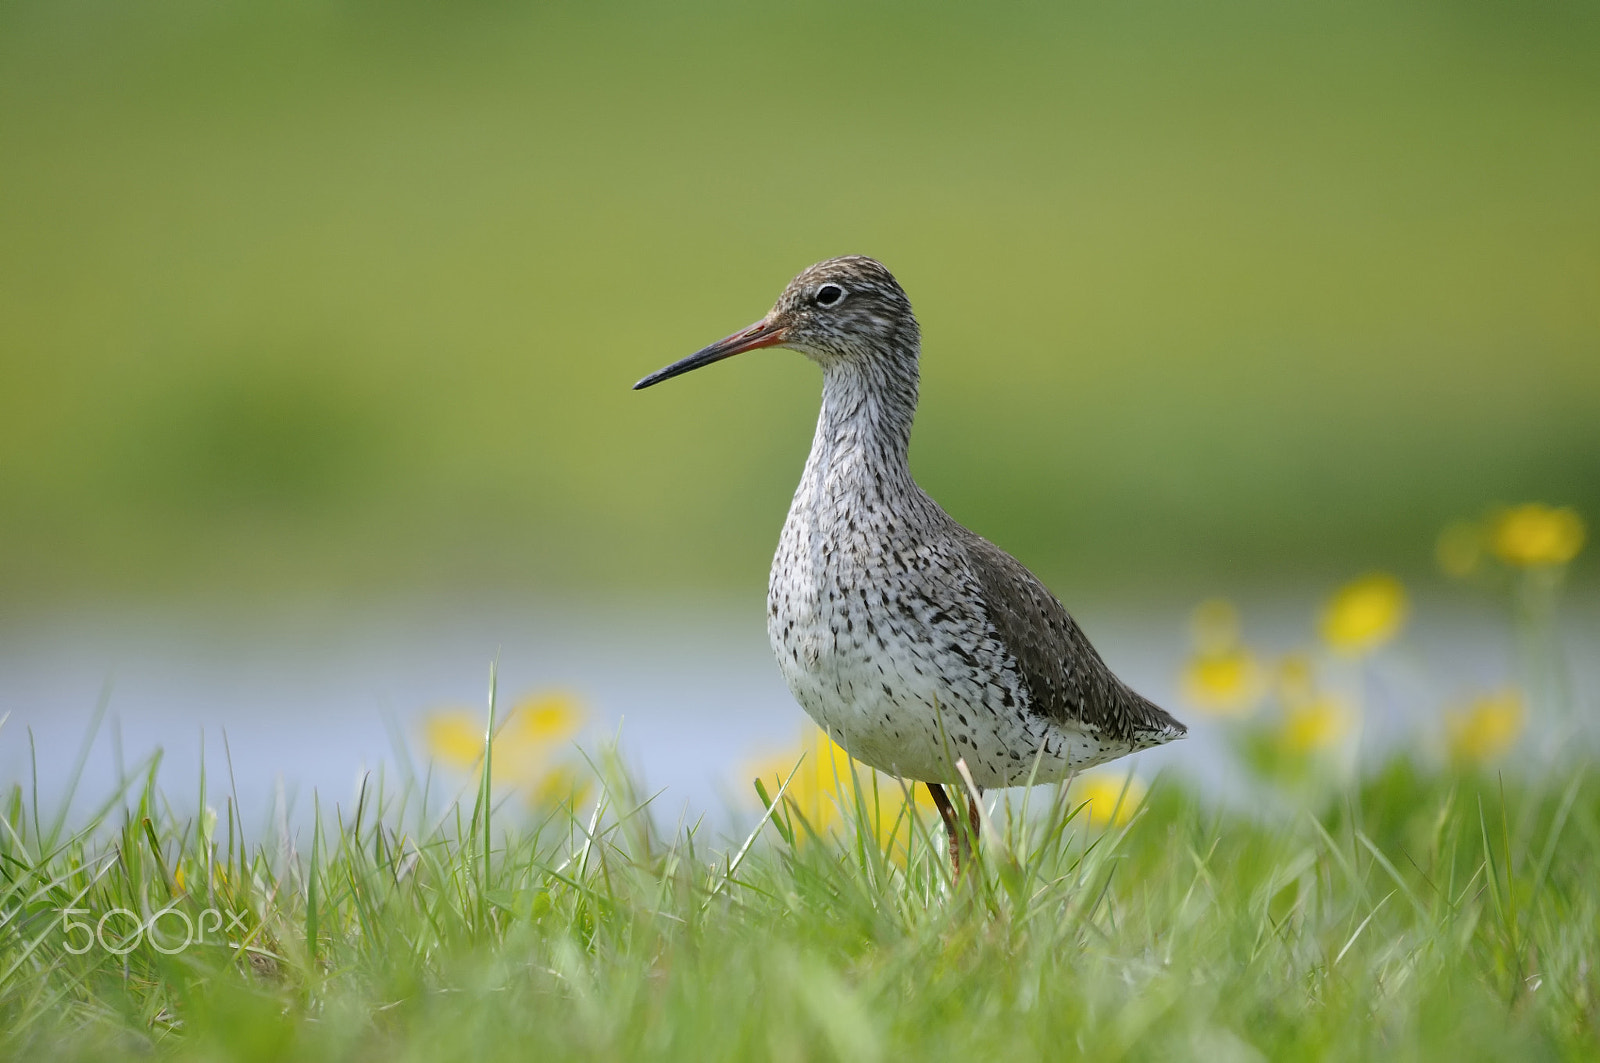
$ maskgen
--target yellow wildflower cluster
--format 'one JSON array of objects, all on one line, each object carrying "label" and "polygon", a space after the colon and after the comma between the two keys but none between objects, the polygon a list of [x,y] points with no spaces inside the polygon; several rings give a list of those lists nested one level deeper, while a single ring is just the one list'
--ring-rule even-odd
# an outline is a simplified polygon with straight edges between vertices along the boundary
[{"label": "yellow wildflower cluster", "polygon": [[[492,770],[494,781],[522,791],[531,806],[544,807],[567,801],[580,805],[587,795],[589,780],[573,766],[557,758],[567,742],[580,730],[586,714],[576,697],[563,692],[545,692],[526,696],[514,704],[494,737],[492,747]],[[441,763],[463,770],[472,770],[481,763],[485,742],[483,713],[465,708],[446,708],[429,713],[423,720],[424,742],[430,754]]]},{"label": "yellow wildflower cluster", "polygon": [[[1301,753],[1338,747],[1360,718],[1354,704],[1321,688],[1311,656],[1291,653],[1271,667],[1244,643],[1237,608],[1223,599],[1211,599],[1197,607],[1191,617],[1191,639],[1195,648],[1182,673],[1182,688],[1186,701],[1208,715],[1238,718],[1252,714],[1271,692],[1282,707],[1277,744],[1284,750]],[[1325,645],[1342,656],[1362,657],[1392,640],[1403,627],[1409,608],[1405,589],[1394,576],[1382,572],[1365,575],[1337,589],[1322,609],[1318,623]]]},{"label": "yellow wildflower cluster", "polygon": [[1581,517],[1571,508],[1557,508],[1531,503],[1504,510],[1493,517],[1490,543],[1495,555],[1508,564],[1520,567],[1551,566],[1565,565],[1575,558],[1584,544],[1586,529]]},{"label": "yellow wildflower cluster", "polygon": [[1185,699],[1207,714],[1225,717],[1245,716],[1257,707],[1267,689],[1267,671],[1242,640],[1238,610],[1231,602],[1217,598],[1201,603],[1193,612],[1190,625],[1195,652],[1183,671],[1182,684]]},{"label": "yellow wildflower cluster", "polygon": [[1335,651],[1348,656],[1359,657],[1380,647],[1393,639],[1404,624],[1409,610],[1407,595],[1399,580],[1387,573],[1374,572],[1354,580],[1338,590],[1327,602],[1321,614],[1319,628],[1324,641]]},{"label": "yellow wildflower cluster", "polygon": [[[1322,685],[1311,653],[1291,653],[1268,665],[1243,642],[1238,611],[1231,603],[1215,598],[1196,607],[1190,623],[1194,652],[1182,672],[1184,698],[1193,706],[1213,716],[1239,718],[1252,714],[1270,695],[1277,708],[1271,720],[1240,735],[1258,753],[1261,769],[1299,775],[1308,769],[1308,759],[1345,749],[1361,718],[1357,703]],[[1360,658],[1391,641],[1403,627],[1409,610],[1405,588],[1388,573],[1370,573],[1339,588],[1324,605],[1317,620],[1323,643],[1339,656]]]},{"label": "yellow wildflower cluster", "polygon": [[[782,803],[820,835],[838,828],[860,803],[869,818],[878,843],[898,861],[903,862],[910,833],[907,822],[912,815],[932,818],[937,811],[925,787],[881,774],[853,760],[841,746],[819,728],[808,726],[799,749],[764,760],[753,772],[770,796],[775,797],[787,778]],[[1073,780],[1069,792],[1073,804],[1086,804],[1087,823],[1096,828],[1126,825],[1144,801],[1148,787],[1133,774],[1108,770],[1091,772]]]},{"label": "yellow wildflower cluster", "polygon": [[1287,703],[1279,733],[1279,743],[1286,752],[1297,755],[1305,755],[1336,748],[1341,745],[1352,730],[1358,718],[1355,708],[1347,701],[1331,693],[1320,693],[1308,700]]},{"label": "yellow wildflower cluster", "polygon": [[1456,765],[1489,763],[1501,758],[1514,747],[1524,727],[1526,716],[1526,706],[1521,696],[1514,690],[1508,689],[1479,697],[1462,707],[1449,711],[1446,715],[1446,742],[1450,758]]},{"label": "yellow wildflower cluster", "polygon": [[[1189,703],[1218,716],[1244,716],[1269,694],[1277,709],[1271,721],[1238,732],[1258,771],[1303,783],[1314,760],[1341,749],[1350,751],[1349,739],[1361,725],[1360,704],[1319,682],[1315,657],[1305,652],[1286,655],[1271,669],[1264,668],[1241,638],[1238,611],[1228,602],[1213,599],[1196,608],[1190,622],[1195,652],[1183,670],[1183,688]],[[1483,525],[1454,524],[1440,537],[1440,560],[1452,571],[1466,571],[1485,550],[1506,564],[1524,567],[1557,566],[1569,562],[1583,545],[1582,521],[1571,511],[1532,505],[1502,511]],[[1395,576],[1376,571],[1339,587],[1322,606],[1317,622],[1325,649],[1341,657],[1361,659],[1396,638],[1410,612],[1406,589]],[[1520,692],[1508,689],[1477,697],[1443,714],[1442,742],[1452,765],[1490,764],[1514,748],[1526,724],[1527,706]]]},{"label": "yellow wildflower cluster", "polygon": [[908,813],[936,811],[925,789],[878,773],[852,760],[846,751],[821,729],[809,725],[798,749],[768,758],[755,766],[754,775],[774,798],[787,779],[782,801],[792,812],[797,813],[820,835],[841,825],[845,811],[854,809],[858,800],[867,811],[880,846],[895,845],[897,855],[904,856]]},{"label": "yellow wildflower cluster", "polygon": [[1074,804],[1085,803],[1089,823],[1094,827],[1121,826],[1127,824],[1142,804],[1147,793],[1147,786],[1130,772],[1103,770],[1088,773],[1078,778],[1069,789]]},{"label": "yellow wildflower cluster", "polygon": [[1538,502],[1498,509],[1479,521],[1457,520],[1446,526],[1436,543],[1436,558],[1442,570],[1455,578],[1467,578],[1479,571],[1486,556],[1492,556],[1506,566],[1517,569],[1543,569],[1558,568],[1569,563],[1581,552],[1586,540],[1587,529],[1581,516],[1570,507],[1553,507]]}]

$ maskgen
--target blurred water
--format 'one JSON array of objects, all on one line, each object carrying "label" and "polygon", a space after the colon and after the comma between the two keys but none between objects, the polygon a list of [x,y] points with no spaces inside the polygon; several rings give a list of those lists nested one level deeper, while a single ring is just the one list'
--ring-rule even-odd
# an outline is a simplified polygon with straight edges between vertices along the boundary
[{"label": "blurred water", "polygon": [[[30,758],[36,755],[41,804],[55,809],[98,702],[108,698],[107,724],[92,750],[74,807],[81,812],[112,788],[120,762],[129,768],[163,748],[162,786],[175,805],[192,807],[203,745],[213,806],[229,786],[223,735],[247,824],[267,821],[280,780],[295,815],[304,814],[313,788],[324,804],[351,804],[364,773],[397,762],[395,733],[422,762],[420,722],[431,709],[485,704],[489,664],[498,654],[501,704],[548,689],[574,692],[590,712],[580,743],[593,751],[618,734],[622,754],[648,792],[658,790],[657,818],[724,813],[749,803],[751,762],[795,747],[805,719],[778,677],[767,646],[760,599],[717,603],[445,604],[417,600],[364,609],[306,608],[246,616],[98,609],[8,621],[0,632],[0,783],[30,782]],[[1450,600],[1419,603],[1407,635],[1362,673],[1334,668],[1331,681],[1361,686],[1367,706],[1363,743],[1370,753],[1405,744],[1428,753],[1441,707],[1472,692],[1505,684],[1515,669],[1507,624],[1489,604]],[[1192,725],[1189,739],[1136,757],[1142,776],[1170,767],[1223,794],[1238,790],[1218,725],[1183,703],[1178,691],[1189,602],[1125,609],[1091,608],[1079,616],[1116,671]],[[1310,644],[1314,597],[1286,594],[1245,604],[1247,635],[1265,653]],[[1600,600],[1569,605],[1562,624],[1578,702],[1591,723],[1600,679]],[[447,793],[466,780],[446,770],[439,777]]]}]

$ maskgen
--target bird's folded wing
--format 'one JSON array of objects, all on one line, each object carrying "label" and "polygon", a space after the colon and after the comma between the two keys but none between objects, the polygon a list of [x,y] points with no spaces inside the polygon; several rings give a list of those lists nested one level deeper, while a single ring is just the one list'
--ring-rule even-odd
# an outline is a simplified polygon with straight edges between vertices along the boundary
[{"label": "bird's folded wing", "polygon": [[1029,697],[1029,711],[1060,722],[1082,727],[1141,748],[1185,734],[1183,725],[1153,703],[1132,691],[1112,673],[1063,605],[1027,568],[1000,548],[952,521],[957,529],[990,622],[1017,667]]}]

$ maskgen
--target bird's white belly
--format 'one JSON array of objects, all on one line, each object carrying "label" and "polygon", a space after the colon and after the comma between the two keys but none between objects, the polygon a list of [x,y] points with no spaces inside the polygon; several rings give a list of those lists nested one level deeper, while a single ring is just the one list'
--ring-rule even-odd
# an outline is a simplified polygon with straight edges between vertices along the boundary
[{"label": "bird's white belly", "polygon": [[793,567],[781,585],[774,583],[768,631],[781,673],[795,698],[814,721],[861,763],[906,779],[959,783],[955,762],[964,761],[978,786],[995,787],[1056,780],[1077,769],[1129,751],[1104,745],[1097,736],[1061,727],[1017,706],[998,705],[998,678],[992,670],[940,659],[950,632],[932,629],[898,608],[874,609],[869,629],[866,611],[829,596],[825,588],[813,594]]},{"label": "bird's white belly", "polygon": [[837,636],[829,623],[798,623],[787,639],[773,642],[780,669],[794,697],[818,725],[861,762],[905,778],[955,781],[949,766],[957,757],[946,754],[935,705],[946,701],[917,658],[915,648],[894,637],[885,636],[886,649],[875,642],[864,646],[847,631]]}]

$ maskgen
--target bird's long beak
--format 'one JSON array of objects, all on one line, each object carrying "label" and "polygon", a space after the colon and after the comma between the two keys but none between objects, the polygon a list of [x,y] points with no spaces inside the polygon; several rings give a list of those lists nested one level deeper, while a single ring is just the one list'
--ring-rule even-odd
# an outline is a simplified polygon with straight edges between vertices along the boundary
[{"label": "bird's long beak", "polygon": [[632,389],[639,390],[743,352],[782,344],[787,337],[787,329],[765,318],[745,329],[708,346],[638,381]]}]

